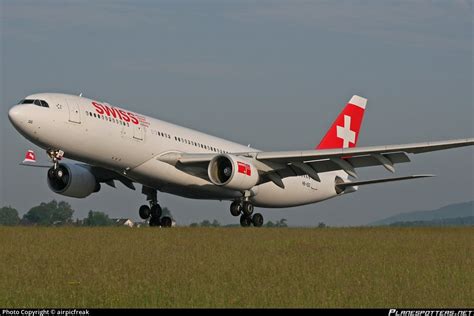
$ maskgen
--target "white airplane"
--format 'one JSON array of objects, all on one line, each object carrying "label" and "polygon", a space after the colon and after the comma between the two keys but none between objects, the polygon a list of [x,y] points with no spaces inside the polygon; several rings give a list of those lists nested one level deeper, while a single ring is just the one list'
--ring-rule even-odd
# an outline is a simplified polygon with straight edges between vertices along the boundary
[{"label": "white airplane", "polygon": [[[150,205],[142,205],[139,210],[140,217],[149,220],[150,226],[171,226],[171,218],[163,217],[157,198],[157,191],[169,193],[189,198],[232,201],[230,211],[233,216],[240,216],[240,225],[260,227],[263,223],[263,215],[254,212],[254,206],[268,208],[290,207],[314,203],[356,191],[362,185],[427,177],[432,175],[418,175],[363,181],[357,181],[356,169],[371,166],[381,166],[393,173],[395,164],[409,162],[408,155],[473,145],[474,138],[400,145],[365,147],[356,147],[366,105],[367,99],[354,95],[334,122],[318,146],[313,150],[265,152],[136,113],[105,103],[79,96],[51,93],[41,93],[28,96],[9,110],[9,118],[16,129],[26,138],[46,151],[52,162],[48,165],[47,182],[53,192],[69,197],[84,198],[99,191],[102,183],[115,187],[115,179],[131,189],[135,189],[134,183],[140,183]],[[28,151],[23,165],[34,165],[36,158],[34,152]],[[59,161],[63,156],[83,163],[65,163]]]}]

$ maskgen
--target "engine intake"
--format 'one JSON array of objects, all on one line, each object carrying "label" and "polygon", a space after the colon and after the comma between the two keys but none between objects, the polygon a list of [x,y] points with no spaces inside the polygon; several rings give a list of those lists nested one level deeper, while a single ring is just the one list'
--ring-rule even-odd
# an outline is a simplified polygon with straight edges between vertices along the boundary
[{"label": "engine intake", "polygon": [[226,154],[215,156],[210,162],[208,168],[208,174],[209,178],[213,184],[236,190],[249,190],[257,184],[259,180],[259,176],[258,171],[251,162],[244,158]]},{"label": "engine intake", "polygon": [[48,170],[47,178],[48,186],[54,192],[66,196],[78,198],[85,198],[94,192],[98,192],[100,189],[100,185],[95,177],[89,169],[81,165],[61,163],[56,169],[52,168]]}]

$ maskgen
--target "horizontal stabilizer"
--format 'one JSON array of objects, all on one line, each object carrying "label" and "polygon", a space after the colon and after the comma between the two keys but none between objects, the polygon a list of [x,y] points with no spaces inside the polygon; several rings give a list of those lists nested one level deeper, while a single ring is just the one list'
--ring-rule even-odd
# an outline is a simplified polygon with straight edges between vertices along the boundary
[{"label": "horizontal stabilizer", "polygon": [[422,178],[433,177],[436,175],[432,175],[429,174],[425,175],[414,175],[402,177],[392,178],[379,179],[363,181],[350,182],[338,184],[336,186],[341,189],[343,190],[347,188],[347,187],[351,187],[365,185],[379,183],[398,181],[415,179]]}]

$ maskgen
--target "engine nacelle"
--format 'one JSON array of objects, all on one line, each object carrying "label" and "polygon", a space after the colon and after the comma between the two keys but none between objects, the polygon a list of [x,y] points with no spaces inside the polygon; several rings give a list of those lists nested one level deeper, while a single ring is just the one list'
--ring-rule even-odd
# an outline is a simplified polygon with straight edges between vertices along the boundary
[{"label": "engine nacelle", "polygon": [[257,184],[259,180],[259,175],[257,169],[251,162],[244,158],[226,154],[215,156],[210,162],[208,168],[208,174],[209,178],[213,184],[236,190],[249,190]]},{"label": "engine nacelle", "polygon": [[48,171],[47,177],[48,187],[54,192],[66,196],[78,198],[84,198],[95,192],[100,191],[100,185],[95,177],[87,167],[75,164],[70,164],[62,163],[58,165],[57,169],[51,168]]},{"label": "engine nacelle", "polygon": [[[346,194],[355,192],[359,189],[358,188],[357,186],[349,186],[343,189],[337,185],[346,183],[341,177],[337,176],[335,178],[335,190],[338,195],[343,193]],[[350,182],[351,181],[349,181],[346,182]]]}]

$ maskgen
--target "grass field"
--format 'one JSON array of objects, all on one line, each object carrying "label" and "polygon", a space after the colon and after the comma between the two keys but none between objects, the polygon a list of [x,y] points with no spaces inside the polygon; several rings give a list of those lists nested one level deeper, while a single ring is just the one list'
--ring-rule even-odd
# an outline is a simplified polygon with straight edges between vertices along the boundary
[{"label": "grass field", "polygon": [[131,228],[0,228],[0,307],[260,307],[474,307],[473,270],[474,228],[339,228],[317,229],[275,228],[271,229],[215,228],[175,228],[169,229]]}]

